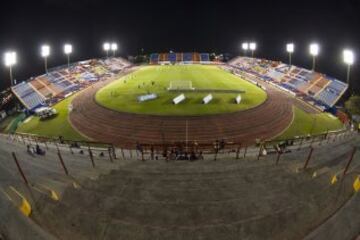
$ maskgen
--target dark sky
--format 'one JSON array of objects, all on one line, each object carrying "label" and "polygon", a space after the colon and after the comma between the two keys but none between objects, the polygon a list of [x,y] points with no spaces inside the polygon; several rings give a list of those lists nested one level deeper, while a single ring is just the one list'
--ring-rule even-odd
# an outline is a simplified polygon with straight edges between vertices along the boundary
[{"label": "dark sky", "polygon": [[[74,47],[73,59],[77,60],[102,56],[102,41],[117,41],[120,45],[119,55],[125,56],[137,54],[142,47],[148,53],[172,50],[177,51],[198,51],[240,54],[240,43],[245,40],[255,40],[258,44],[257,56],[266,58],[287,61],[284,49],[286,42],[293,41],[296,45],[296,52],[293,58],[293,64],[309,68],[311,65],[311,59],[308,54],[308,44],[316,40],[321,46],[321,52],[318,61],[318,70],[343,80],[347,71],[342,61],[342,49],[347,46],[360,54],[360,0],[296,1],[255,1],[196,0],[190,1],[92,0],[33,0],[21,1],[17,0],[7,1],[1,2],[0,19],[0,50],[1,56],[8,48],[18,51],[19,62],[14,70],[16,79],[23,80],[43,72],[43,62],[39,54],[40,44],[45,43],[51,44],[53,53],[48,61],[50,66],[64,64],[66,60],[62,52],[63,42],[71,42]],[[0,77],[1,87],[9,83],[8,70],[1,64]],[[352,70],[352,82],[356,83],[359,90],[360,75],[359,61]]]}]

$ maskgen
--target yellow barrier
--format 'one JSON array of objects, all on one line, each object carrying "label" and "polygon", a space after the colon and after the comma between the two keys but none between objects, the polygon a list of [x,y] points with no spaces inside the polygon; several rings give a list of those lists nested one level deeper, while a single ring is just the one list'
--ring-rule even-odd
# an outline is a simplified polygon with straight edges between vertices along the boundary
[{"label": "yellow barrier", "polygon": [[15,193],[22,199],[21,204],[19,207],[19,210],[26,216],[30,216],[30,215],[32,211],[31,205],[30,204],[25,197],[14,188],[15,187],[10,186],[10,189]]},{"label": "yellow barrier", "polygon": [[30,205],[28,201],[24,198],[22,199],[22,203],[19,209],[20,209],[21,212],[26,216],[30,216],[32,210]]},{"label": "yellow barrier", "polygon": [[[59,201],[59,195],[55,192],[57,191],[55,191],[49,187],[46,186],[42,184],[39,184],[39,186],[40,186],[46,190],[46,191],[50,192],[50,196],[52,200],[53,199],[55,201]],[[39,191],[41,191],[40,188]]]},{"label": "yellow barrier", "polygon": [[354,191],[356,192],[360,191],[360,174],[355,180],[353,184]]},{"label": "yellow barrier", "polygon": [[334,175],[331,180],[331,184],[334,185],[338,180],[337,176],[335,175]]},{"label": "yellow barrier", "polygon": [[59,197],[55,191],[51,190],[50,189],[51,193],[51,198],[56,201],[59,201]]},{"label": "yellow barrier", "polygon": [[75,182],[73,182],[73,186],[75,189],[79,189],[81,187]]}]

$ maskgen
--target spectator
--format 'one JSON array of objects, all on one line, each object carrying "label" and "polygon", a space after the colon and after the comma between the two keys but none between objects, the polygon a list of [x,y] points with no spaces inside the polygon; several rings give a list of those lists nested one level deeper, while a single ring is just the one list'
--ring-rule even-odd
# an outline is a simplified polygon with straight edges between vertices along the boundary
[{"label": "spectator", "polygon": [[197,159],[196,155],[194,151],[191,151],[190,157],[190,161],[192,161],[197,160]]},{"label": "spectator", "polygon": [[39,145],[37,143],[36,146],[35,150],[36,154],[41,155],[45,155],[45,151],[41,149]]},{"label": "spectator", "polygon": [[204,152],[200,151],[198,157],[198,159],[203,160],[204,160],[203,153]]},{"label": "spectator", "polygon": [[136,149],[141,155],[143,151],[143,150],[142,146],[140,146],[142,145],[137,142],[136,145]]},{"label": "spectator", "polygon": [[219,147],[220,149],[224,149],[225,147],[225,140],[223,139],[221,140],[219,145],[221,145]]},{"label": "spectator", "polygon": [[151,154],[151,160],[154,160],[154,147],[152,144],[150,148]]},{"label": "spectator", "polygon": [[27,145],[27,153],[31,155],[32,157],[34,155],[34,151],[33,148],[32,149],[30,145]]}]

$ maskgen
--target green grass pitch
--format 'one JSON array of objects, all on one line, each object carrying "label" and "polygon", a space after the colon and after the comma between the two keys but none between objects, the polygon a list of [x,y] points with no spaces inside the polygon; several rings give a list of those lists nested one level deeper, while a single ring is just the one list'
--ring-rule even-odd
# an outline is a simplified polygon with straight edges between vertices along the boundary
[{"label": "green grass pitch", "polygon": [[[173,66],[147,66],[106,86],[96,94],[96,101],[103,106],[117,111],[143,114],[162,115],[200,115],[225,113],[248,109],[258,106],[266,100],[266,94],[263,90],[252,84],[230,73],[223,70],[216,66],[198,65],[175,65]],[[170,87],[170,83],[176,81],[191,81],[195,91],[184,91],[186,100],[177,105],[172,104],[172,100],[182,92],[171,92],[166,89]],[[137,97],[149,93],[157,93],[157,99],[139,103]],[[220,92],[215,92],[210,90],[233,90],[246,91],[241,94],[242,99],[241,104],[235,104],[235,99],[239,93],[234,92],[230,93]],[[213,100],[207,105],[202,104],[202,99],[210,93],[213,95]],[[198,92],[195,90],[208,90],[204,92]]]},{"label": "green grass pitch", "polygon": [[337,118],[328,113],[309,114],[297,107],[294,107],[294,117],[293,121],[290,125],[281,135],[276,138],[279,139],[287,139],[292,138],[296,136],[315,135],[325,133],[328,131],[340,130],[344,127],[341,121]]},{"label": "green grass pitch", "polygon": [[45,136],[48,137],[57,137],[62,136],[66,139],[73,140],[85,140],[85,138],[72,128],[71,124],[68,120],[68,107],[71,102],[76,95],[74,95],[60,102],[53,107],[58,111],[58,115],[54,118],[46,120],[42,120],[38,117],[34,116],[27,120],[23,123],[18,126],[17,132],[23,133],[27,133]]}]

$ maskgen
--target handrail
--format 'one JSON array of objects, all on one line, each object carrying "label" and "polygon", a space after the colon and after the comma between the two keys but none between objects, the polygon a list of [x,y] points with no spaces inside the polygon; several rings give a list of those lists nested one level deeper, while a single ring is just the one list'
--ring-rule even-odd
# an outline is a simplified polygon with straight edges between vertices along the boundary
[{"label": "handrail", "polygon": [[117,148],[125,150],[145,150],[162,151],[166,149],[171,149],[175,148],[182,149],[186,151],[216,151],[216,149],[231,150],[239,148],[249,148],[262,146],[267,147],[274,147],[285,144],[292,143],[289,145],[301,145],[306,142],[311,143],[327,140],[330,137],[336,137],[342,134],[351,133],[349,130],[344,129],[342,130],[332,131],[311,135],[305,135],[284,139],[277,139],[259,140],[252,143],[245,143],[237,141],[234,139],[219,139],[216,141],[184,141],[157,143],[143,143],[140,141],[137,143],[126,143],[118,144],[107,142],[103,142],[83,140],[66,139],[60,136],[58,137],[48,137],[36,134],[22,133],[11,133],[6,135],[18,137],[24,140],[30,140],[41,143],[54,143],[90,147],[101,147],[114,149]]}]

